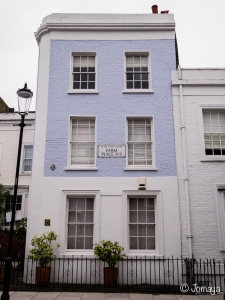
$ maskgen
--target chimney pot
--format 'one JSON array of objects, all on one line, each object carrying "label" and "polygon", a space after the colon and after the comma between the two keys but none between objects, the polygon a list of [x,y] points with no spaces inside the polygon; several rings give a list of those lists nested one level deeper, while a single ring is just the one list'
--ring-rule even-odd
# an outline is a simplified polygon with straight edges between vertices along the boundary
[{"label": "chimney pot", "polygon": [[150,8],[152,8],[152,13],[154,14],[158,14],[158,6],[156,5],[154,5]]}]

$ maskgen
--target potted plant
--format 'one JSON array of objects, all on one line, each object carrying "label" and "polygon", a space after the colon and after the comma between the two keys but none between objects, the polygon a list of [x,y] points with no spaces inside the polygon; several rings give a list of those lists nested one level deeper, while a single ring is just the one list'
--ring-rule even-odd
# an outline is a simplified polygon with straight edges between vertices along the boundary
[{"label": "potted plant", "polygon": [[117,283],[118,273],[118,268],[114,268],[117,263],[117,262],[122,261],[124,257],[126,257],[127,256],[123,253],[124,249],[124,248],[120,246],[118,242],[112,242],[109,240],[101,240],[99,244],[97,243],[94,244],[94,255],[102,261],[107,263],[109,267],[105,267],[104,270],[104,286],[109,287],[115,287]]},{"label": "potted plant", "polygon": [[50,280],[50,277],[51,267],[47,265],[52,261],[54,260],[54,259],[53,255],[55,251],[61,245],[57,244],[55,249],[51,246],[51,242],[56,240],[57,238],[57,234],[53,231],[43,233],[40,237],[34,236],[31,241],[31,245],[34,247],[29,251],[31,255],[28,255],[28,258],[32,259],[37,262],[39,266],[37,267],[36,268],[36,282],[38,286],[48,285]]}]

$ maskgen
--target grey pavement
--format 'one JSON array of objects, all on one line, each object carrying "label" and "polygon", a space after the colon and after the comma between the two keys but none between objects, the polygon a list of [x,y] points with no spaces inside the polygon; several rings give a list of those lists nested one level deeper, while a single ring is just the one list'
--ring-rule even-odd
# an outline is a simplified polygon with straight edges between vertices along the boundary
[{"label": "grey pavement", "polygon": [[172,295],[158,294],[160,295],[152,294],[120,293],[87,293],[65,292],[10,292],[10,299],[13,300],[32,300],[30,299],[49,300],[53,299],[60,300],[113,300],[111,299],[120,300],[223,300],[223,294],[217,295]]}]

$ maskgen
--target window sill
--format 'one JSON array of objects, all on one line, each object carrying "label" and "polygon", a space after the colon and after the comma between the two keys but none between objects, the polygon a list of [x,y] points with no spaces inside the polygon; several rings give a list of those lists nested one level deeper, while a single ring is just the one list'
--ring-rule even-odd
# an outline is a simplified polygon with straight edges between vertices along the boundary
[{"label": "window sill", "polygon": [[73,251],[66,251],[62,253],[61,253],[57,256],[61,257],[68,256],[85,256],[85,257],[87,256],[95,258],[94,253],[93,251],[86,251],[88,250],[80,251],[79,249],[79,252],[75,251],[71,250]]},{"label": "window sill", "polygon": [[22,176],[31,176],[31,172],[27,173],[26,173],[23,172],[18,175]]},{"label": "window sill", "polygon": [[152,167],[140,167],[142,166],[138,167],[139,166],[135,167],[131,166],[133,167],[128,167],[124,168],[124,171],[130,171],[141,170],[156,171],[159,169]]},{"label": "window sill", "polygon": [[129,258],[144,257],[142,256],[147,257],[154,257],[155,259],[164,257],[165,256],[155,253],[156,252],[149,253],[149,251],[145,251],[147,252],[140,252],[128,253],[126,256]]},{"label": "window sill", "polygon": [[68,94],[98,94],[99,92],[100,91],[94,90],[89,89],[91,90],[86,89],[88,90],[70,90],[69,89]]},{"label": "window sill", "polygon": [[217,156],[211,157],[212,156],[208,157],[204,157],[199,161],[204,162],[219,162],[224,161],[225,163],[225,156],[221,157],[222,156]]},{"label": "window sill", "polygon": [[154,91],[149,89],[126,89],[122,92],[125,93],[154,93]]},{"label": "window sill", "polygon": [[66,166],[65,171],[87,171],[91,170],[96,171],[99,169],[96,167],[67,167]]}]

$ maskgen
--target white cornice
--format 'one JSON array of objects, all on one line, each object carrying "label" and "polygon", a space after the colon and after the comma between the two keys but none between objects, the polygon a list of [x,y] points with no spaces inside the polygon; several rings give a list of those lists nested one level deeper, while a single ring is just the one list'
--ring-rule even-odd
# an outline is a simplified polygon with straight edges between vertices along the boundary
[{"label": "white cornice", "polygon": [[199,80],[201,79],[192,80],[186,79],[188,80],[182,79],[184,80],[172,80],[172,86],[183,85],[187,85],[192,86],[196,85],[197,86],[214,86],[212,85],[219,86],[225,86],[225,79],[216,79],[218,80],[211,79]]},{"label": "white cornice", "polygon": [[51,31],[175,31],[175,23],[47,23],[44,25],[40,26],[40,27],[36,33],[35,31],[35,36],[38,43],[39,43],[42,36],[43,35]]}]

